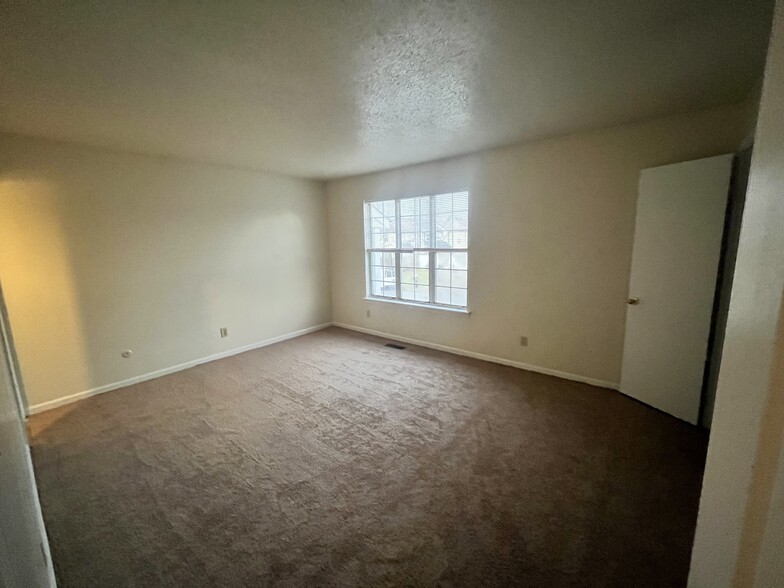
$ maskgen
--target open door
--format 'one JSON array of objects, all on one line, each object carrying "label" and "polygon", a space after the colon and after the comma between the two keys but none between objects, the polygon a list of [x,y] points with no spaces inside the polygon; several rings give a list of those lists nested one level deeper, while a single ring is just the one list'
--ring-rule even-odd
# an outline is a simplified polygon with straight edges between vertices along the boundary
[{"label": "open door", "polygon": [[55,582],[46,535],[44,528],[33,471],[14,370],[10,346],[10,338],[3,319],[3,308],[0,299],[0,586],[40,588],[54,586]]},{"label": "open door", "polygon": [[643,170],[640,178],[620,389],[623,393],[693,424],[698,422],[702,388],[730,181],[733,155],[724,155]]}]

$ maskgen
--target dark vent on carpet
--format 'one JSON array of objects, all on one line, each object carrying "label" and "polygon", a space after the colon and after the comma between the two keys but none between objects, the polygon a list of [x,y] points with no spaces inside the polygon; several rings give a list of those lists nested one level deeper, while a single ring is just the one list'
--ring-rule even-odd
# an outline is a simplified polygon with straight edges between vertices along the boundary
[{"label": "dark vent on carpet", "polygon": [[393,343],[388,343],[384,346],[399,350],[401,350],[405,349],[405,346]]}]

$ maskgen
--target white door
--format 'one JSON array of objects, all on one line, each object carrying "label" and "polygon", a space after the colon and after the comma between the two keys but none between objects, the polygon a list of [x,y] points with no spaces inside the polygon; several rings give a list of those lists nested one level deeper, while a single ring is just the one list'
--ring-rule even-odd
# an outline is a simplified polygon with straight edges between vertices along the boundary
[{"label": "white door", "polygon": [[693,424],[697,424],[721,247],[733,156],[724,155],[643,170],[640,177],[621,378],[621,392]]},{"label": "white door", "polygon": [[0,586],[41,588],[54,586],[55,582],[46,535],[44,529],[26,436],[17,399],[9,351],[4,337],[2,317],[0,313]]}]

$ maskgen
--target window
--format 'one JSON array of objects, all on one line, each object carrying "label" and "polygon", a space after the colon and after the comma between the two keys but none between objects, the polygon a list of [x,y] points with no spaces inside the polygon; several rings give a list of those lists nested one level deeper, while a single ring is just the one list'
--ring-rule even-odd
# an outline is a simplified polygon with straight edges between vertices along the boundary
[{"label": "window", "polygon": [[468,263],[468,219],[469,199],[468,191],[372,202],[365,202],[365,226],[367,297],[385,300],[394,300],[418,304],[466,309],[467,305]]}]

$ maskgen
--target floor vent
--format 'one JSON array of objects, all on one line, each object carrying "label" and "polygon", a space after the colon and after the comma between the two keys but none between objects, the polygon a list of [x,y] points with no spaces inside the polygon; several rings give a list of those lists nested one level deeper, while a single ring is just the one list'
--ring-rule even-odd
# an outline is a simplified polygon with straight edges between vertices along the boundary
[{"label": "floor vent", "polygon": [[393,343],[388,343],[384,346],[399,350],[401,350],[405,349],[405,346]]}]

